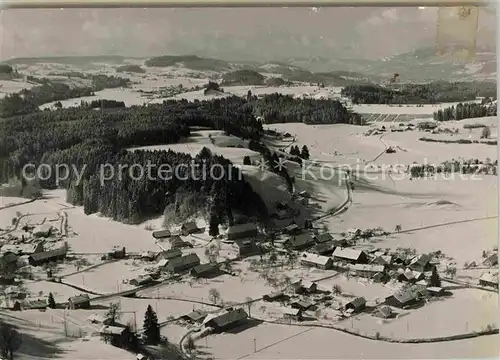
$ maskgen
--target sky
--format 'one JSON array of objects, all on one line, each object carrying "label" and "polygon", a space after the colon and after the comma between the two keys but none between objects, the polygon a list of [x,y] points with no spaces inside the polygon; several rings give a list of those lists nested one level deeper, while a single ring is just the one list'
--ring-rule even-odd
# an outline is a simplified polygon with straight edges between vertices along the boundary
[{"label": "sky", "polygon": [[[228,60],[282,60],[295,57],[321,57],[362,58],[373,59],[410,51],[420,47],[433,46],[436,38],[437,8],[338,8],[175,8],[69,9],[12,9],[2,10],[0,16],[0,58],[4,60],[15,57],[87,55],[102,55],[106,54],[142,57],[172,54],[192,54],[222,58]],[[481,12],[478,44],[494,47],[496,20],[495,15],[489,12]]]}]

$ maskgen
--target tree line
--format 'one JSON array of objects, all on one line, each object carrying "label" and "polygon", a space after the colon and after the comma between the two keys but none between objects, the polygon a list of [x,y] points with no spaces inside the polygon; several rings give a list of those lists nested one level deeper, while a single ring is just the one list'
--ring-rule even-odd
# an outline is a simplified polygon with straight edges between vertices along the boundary
[{"label": "tree line", "polygon": [[491,97],[496,98],[496,83],[492,82],[450,82],[441,81],[425,84],[406,84],[398,86],[385,87],[376,85],[348,85],[342,89],[341,95],[348,98],[355,104],[430,104],[446,102],[454,102],[475,100],[479,96]]},{"label": "tree line", "polygon": [[497,103],[484,103],[480,104],[476,103],[460,103],[455,106],[448,107],[437,111],[433,114],[434,119],[439,121],[460,120],[470,118],[477,118],[482,117],[497,116]]}]

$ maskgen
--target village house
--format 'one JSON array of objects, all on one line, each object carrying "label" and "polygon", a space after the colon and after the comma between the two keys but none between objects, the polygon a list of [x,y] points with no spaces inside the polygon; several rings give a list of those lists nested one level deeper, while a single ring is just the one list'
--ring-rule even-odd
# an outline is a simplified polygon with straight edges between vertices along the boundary
[{"label": "village house", "polygon": [[88,294],[82,294],[77,296],[71,297],[68,300],[68,305],[69,309],[73,310],[78,309],[89,309],[90,307],[90,298]]},{"label": "village house", "polygon": [[396,276],[397,281],[402,282],[416,283],[417,282],[424,279],[424,274],[420,272],[416,271],[413,271],[409,269],[403,270],[404,269],[399,269],[397,277]]},{"label": "village house", "polygon": [[220,332],[229,330],[237,327],[247,320],[248,314],[241,308],[231,310],[221,315],[214,317],[205,323],[205,326],[213,328],[215,332]]},{"label": "village house", "polygon": [[286,320],[301,321],[303,316],[303,312],[301,309],[285,307],[283,309],[282,307],[283,318]]},{"label": "village house", "polygon": [[263,301],[270,302],[280,301],[281,302],[285,301],[289,299],[289,296],[288,296],[282,292],[275,292],[273,293],[264,295],[263,297]]},{"label": "village house", "polygon": [[439,287],[427,287],[426,289],[428,293],[432,296],[436,297],[443,296],[447,293],[446,292],[443,288]]},{"label": "village house", "polygon": [[379,255],[375,257],[371,263],[372,264],[377,265],[390,266],[392,263],[392,256],[390,255]]},{"label": "village house", "polygon": [[189,270],[199,265],[200,265],[200,260],[197,254],[193,253],[187,255],[170,259],[167,265],[167,270],[173,273],[178,273],[184,271]]},{"label": "village house", "polygon": [[209,264],[201,264],[192,268],[190,273],[192,277],[199,278],[212,278],[217,276],[221,274],[221,272],[218,266],[213,264],[207,263]]},{"label": "village house", "polygon": [[366,300],[362,297],[357,297],[351,301],[346,304],[345,307],[346,311],[349,311],[354,313],[358,313],[365,309],[366,307]]},{"label": "village house", "polygon": [[336,248],[335,242],[333,241],[326,241],[328,242],[323,242],[315,245],[312,251],[313,251],[319,255],[327,256],[331,256]]},{"label": "village house", "polygon": [[200,233],[204,230],[197,227],[196,222],[192,221],[194,222],[187,222],[182,225],[181,230],[182,235],[187,236],[191,234]]},{"label": "village house", "polygon": [[385,283],[389,281],[390,280],[390,276],[387,273],[383,272],[378,272],[380,273],[376,273],[372,278],[373,281],[377,283]]},{"label": "village house", "polygon": [[401,254],[400,255],[396,255],[393,259],[392,263],[395,265],[400,266],[404,266],[409,263],[407,257]]},{"label": "village house", "polygon": [[497,253],[493,253],[485,258],[483,262],[483,265],[487,267],[493,267],[498,265],[498,255]]},{"label": "village house", "polygon": [[154,279],[149,275],[140,275],[130,280],[129,279],[129,284],[135,286],[141,286],[153,283],[154,281]]},{"label": "village house", "polygon": [[367,263],[368,258],[366,253],[364,251],[360,250],[353,249],[347,248],[343,248],[337,247],[334,252],[333,256],[335,260],[342,260],[351,263],[362,263],[360,264]]},{"label": "village house", "polygon": [[303,312],[313,307],[313,304],[307,301],[303,300],[298,300],[291,303],[290,304],[290,305],[292,308],[301,310]]},{"label": "village house", "polygon": [[481,275],[479,279],[479,284],[480,286],[491,287],[498,289],[499,285],[498,273],[494,273],[486,272]]},{"label": "village house", "polygon": [[283,233],[286,234],[292,235],[297,233],[300,232],[301,229],[300,228],[297,224],[293,224],[289,225],[284,228],[283,229]]},{"label": "village house", "polygon": [[311,253],[302,253],[300,260],[302,265],[326,270],[327,269],[331,269],[333,264],[333,260],[329,257],[319,255]]},{"label": "village house", "polygon": [[262,253],[262,249],[255,242],[251,240],[236,240],[234,241],[234,245],[238,250],[238,254],[240,258],[241,258],[258,254]]},{"label": "village house", "polygon": [[248,238],[254,237],[258,235],[258,229],[255,223],[246,223],[246,224],[242,224],[234,225],[229,227],[227,233],[227,238],[228,240],[232,240]]},{"label": "village house", "polygon": [[155,231],[152,233],[153,238],[158,239],[158,240],[168,238],[172,235],[170,231],[171,230],[165,229],[161,230]]},{"label": "village house", "polygon": [[155,252],[151,251],[144,251],[144,252],[140,254],[140,258],[143,260],[147,261],[151,261],[155,260],[155,259],[157,255]]},{"label": "village house", "polygon": [[357,276],[370,278],[377,274],[378,273],[382,273],[386,270],[384,265],[361,264],[355,264],[355,265],[350,268],[355,272]]},{"label": "village house", "polygon": [[431,255],[427,254],[420,254],[411,260],[409,267],[412,270],[419,272],[424,272],[429,271],[433,268],[432,267],[431,261],[432,259]]},{"label": "village house", "polygon": [[108,258],[115,259],[122,259],[126,257],[126,248],[124,247],[114,246],[112,250],[111,251],[107,253]]},{"label": "village house", "polygon": [[329,233],[325,233],[317,235],[314,236],[314,240],[318,243],[321,243],[330,242],[334,240],[332,235]]},{"label": "village house", "polygon": [[193,311],[187,314],[182,316],[181,319],[185,321],[193,324],[196,323],[202,323],[205,318],[206,318],[207,314],[207,313],[201,310],[193,310]]},{"label": "village house", "polygon": [[393,316],[393,312],[391,308],[389,306],[383,305],[378,307],[377,307],[373,313],[374,316],[385,319],[391,318]]},{"label": "village house", "polygon": [[4,253],[10,252],[17,255],[17,256],[28,255],[35,253],[43,252],[44,250],[44,246],[42,241],[36,243],[22,244],[11,245],[9,244],[2,246],[1,250],[3,254]]},{"label": "village house", "polygon": [[193,248],[193,246],[190,242],[182,240],[183,239],[179,236],[174,236],[170,238],[170,243],[172,251],[173,250],[178,249],[189,248]]},{"label": "village house", "polygon": [[62,260],[66,258],[67,254],[67,247],[61,247],[61,248],[53,250],[36,253],[31,254],[28,258],[29,264],[33,266],[38,266],[47,263]]},{"label": "village house", "polygon": [[120,347],[124,347],[129,344],[130,344],[133,338],[133,334],[128,327],[123,327],[104,325],[99,331],[100,336],[103,337],[105,342],[109,343],[114,346]]},{"label": "village house", "polygon": [[183,256],[182,255],[182,251],[179,249],[169,249],[171,250],[162,251],[157,254],[156,255],[156,261],[167,260],[167,261],[174,258]]},{"label": "village house", "polygon": [[16,300],[13,304],[11,308],[11,309],[15,311],[26,310],[44,310],[46,309],[48,305],[46,300],[38,299],[26,299],[22,300]]},{"label": "village house", "polygon": [[403,309],[413,305],[417,303],[418,301],[417,297],[409,290],[405,290],[391,295],[385,299],[385,303],[386,305],[394,307]]},{"label": "village house", "polygon": [[53,230],[53,226],[50,224],[46,223],[39,226],[33,230],[33,236],[38,237],[43,237],[45,238],[50,236]]},{"label": "village house", "polygon": [[314,245],[314,240],[311,235],[310,233],[306,232],[307,233],[298,234],[291,237],[287,242],[287,246],[295,250],[304,250]]}]

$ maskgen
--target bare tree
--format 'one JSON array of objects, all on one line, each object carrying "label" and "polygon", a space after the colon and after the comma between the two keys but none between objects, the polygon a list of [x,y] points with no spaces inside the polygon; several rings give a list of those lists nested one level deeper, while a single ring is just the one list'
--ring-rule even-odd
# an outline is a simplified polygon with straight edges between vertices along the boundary
[{"label": "bare tree", "polygon": [[402,229],[401,225],[399,224],[395,226],[395,232],[399,233]]},{"label": "bare tree", "polygon": [[221,297],[219,292],[217,289],[213,288],[212,287],[209,291],[209,298],[211,302],[215,304],[219,301]]},{"label": "bare tree", "polygon": [[248,297],[246,297],[245,302],[245,304],[248,310],[248,314],[250,318],[251,316],[251,309],[254,303],[252,298]]},{"label": "bare tree", "polygon": [[342,289],[340,285],[336,284],[337,285],[334,285],[332,289],[332,293],[335,295],[339,295],[342,294]]},{"label": "bare tree", "polygon": [[121,316],[121,306],[119,302],[115,302],[117,303],[110,303],[109,308],[105,316],[105,318],[109,325],[115,325],[119,320]]},{"label": "bare tree", "polygon": [[14,360],[14,354],[20,347],[22,343],[22,336],[14,325],[4,322],[0,319],[0,352],[3,359]]},{"label": "bare tree", "polygon": [[189,336],[186,343],[186,348],[190,354],[196,349],[196,345],[192,337],[190,336]]}]

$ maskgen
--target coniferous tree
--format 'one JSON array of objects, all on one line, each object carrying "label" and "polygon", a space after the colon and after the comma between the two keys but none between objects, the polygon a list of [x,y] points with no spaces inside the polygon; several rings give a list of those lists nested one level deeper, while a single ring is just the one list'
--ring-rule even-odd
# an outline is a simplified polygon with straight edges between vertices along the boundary
[{"label": "coniferous tree", "polygon": [[310,155],[309,156],[309,151],[306,145],[305,144],[302,148],[300,155],[300,157],[306,160],[309,159]]},{"label": "coniferous tree", "polygon": [[247,155],[248,156],[244,156],[243,160],[243,164],[246,165],[251,165],[251,160],[249,156]]},{"label": "coniferous tree", "polygon": [[159,343],[161,339],[160,334],[160,329],[158,319],[156,313],[150,305],[148,305],[145,315],[144,325],[143,326],[143,330],[144,342],[149,345],[155,345]]},{"label": "coniferous tree", "polygon": [[48,296],[48,301],[47,299],[48,305],[49,308],[54,309],[56,308],[56,303],[52,292],[50,292]]},{"label": "coniferous tree", "polygon": [[220,235],[219,234],[219,220],[217,214],[212,214],[210,218],[209,227],[209,235],[213,237]]},{"label": "coniferous tree", "polygon": [[436,267],[433,267],[432,272],[430,279],[430,285],[436,287],[440,287],[441,285],[441,280],[437,271]]}]

